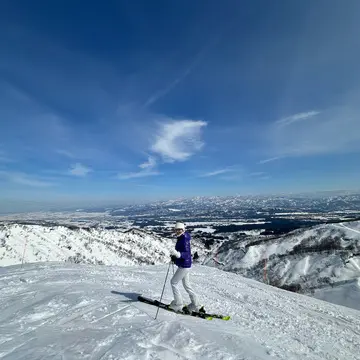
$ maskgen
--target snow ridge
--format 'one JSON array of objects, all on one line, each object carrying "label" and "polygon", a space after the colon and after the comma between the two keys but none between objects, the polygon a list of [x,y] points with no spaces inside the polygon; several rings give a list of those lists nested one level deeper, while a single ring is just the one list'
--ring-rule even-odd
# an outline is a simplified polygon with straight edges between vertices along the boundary
[{"label": "snow ridge", "polygon": [[[280,237],[268,237],[264,239],[255,241],[250,238],[244,241],[235,240],[224,242],[216,251],[216,260],[211,256],[206,259],[205,264],[218,267],[224,270],[231,271],[285,289],[314,295],[316,290],[317,297],[322,298],[319,290],[344,285],[349,282],[356,285],[360,274],[360,222],[351,222],[346,224],[329,224],[316,226],[308,229],[299,229]],[[358,309],[360,302],[360,288],[358,288],[353,303],[353,307]],[[337,299],[346,297],[346,293],[336,296]],[[339,302],[348,307],[351,301]],[[351,287],[345,286],[342,291],[347,292]],[[327,301],[332,301],[330,296],[326,296]],[[339,303],[334,297],[333,301]],[[328,294],[332,293],[328,290]]]},{"label": "snow ridge", "polygon": [[[170,257],[170,251],[174,248],[175,238],[171,239],[162,237],[139,229],[130,229],[123,232],[117,229],[89,228],[83,228],[60,226],[26,225],[15,224],[0,225],[0,266],[20,264],[25,249],[24,263],[51,261],[66,261],[76,263],[81,263],[111,265],[121,265],[125,266],[147,264],[162,264],[168,262]],[[204,246],[195,239],[192,243],[192,252],[204,253]]]}]

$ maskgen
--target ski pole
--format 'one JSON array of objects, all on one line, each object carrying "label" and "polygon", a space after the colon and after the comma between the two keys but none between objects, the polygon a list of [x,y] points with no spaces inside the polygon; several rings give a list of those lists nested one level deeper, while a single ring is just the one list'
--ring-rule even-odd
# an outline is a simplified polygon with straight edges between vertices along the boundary
[{"label": "ski pole", "polygon": [[27,244],[28,240],[28,237],[26,237],[26,238],[23,251],[22,262],[21,269],[22,269],[24,264],[24,260],[26,249]]},{"label": "ski pole", "polygon": [[[165,289],[166,283],[168,276],[170,268],[172,262],[170,260],[169,264],[165,280],[161,296],[160,301],[161,303],[163,295]],[[157,317],[159,310],[159,306],[158,304],[158,308],[156,314],[155,319],[156,321]]]}]

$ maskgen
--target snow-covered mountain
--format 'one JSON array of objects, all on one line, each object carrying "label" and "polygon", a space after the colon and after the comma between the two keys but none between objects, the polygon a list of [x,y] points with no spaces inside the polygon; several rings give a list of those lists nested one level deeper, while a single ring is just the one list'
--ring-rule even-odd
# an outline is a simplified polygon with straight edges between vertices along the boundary
[{"label": "snow-covered mountain", "polygon": [[[214,320],[210,321],[176,314],[161,309],[155,321],[156,307],[135,301],[140,294],[159,299],[167,269],[166,265],[130,267],[107,267],[101,266],[51,263],[0,268],[1,295],[0,300],[0,358],[8,360],[71,359],[116,360],[168,359],[261,360],[279,359],[290,360],[307,359],[311,360],[360,359],[360,312],[294,293],[281,290],[234,274],[209,267],[197,265],[193,268],[192,281],[208,311],[230,314],[231,321]],[[164,296],[166,302],[171,301],[171,290],[168,281]]]},{"label": "snow-covered mountain", "polygon": [[[192,251],[198,253],[200,261],[204,264],[240,274],[274,286],[314,296],[328,301],[360,310],[360,222],[319,225],[308,229],[299,229],[282,236],[244,236],[240,237],[228,235],[215,242],[209,242],[208,233],[197,232],[196,223],[190,223],[193,227]],[[169,261],[170,250],[174,247],[175,239],[157,235],[153,232],[135,228],[121,230],[117,228],[97,226],[92,227],[33,225],[9,223],[0,226],[0,266],[20,264],[24,257],[24,263],[57,261],[87,264],[120,265],[127,266],[153,264],[163,264]],[[123,228],[129,225],[124,223]]]},{"label": "snow-covered mountain", "polygon": [[167,220],[173,222],[181,219],[186,222],[202,220],[202,221],[221,222],[225,220],[232,221],[240,221],[265,218],[267,222],[273,218],[289,220],[290,219],[305,220],[316,223],[322,223],[328,220],[335,221],[339,220],[360,219],[360,192],[342,191],[344,192],[328,192],[305,194],[301,194],[249,196],[204,197],[184,198],[147,203],[126,205],[115,205],[84,209],[72,209],[53,211],[48,211],[14,214],[0,214],[0,220],[9,221],[40,220],[48,222],[53,221],[63,225],[86,222],[90,226],[109,223],[110,224],[128,222],[132,223],[137,220],[153,221],[161,223]]},{"label": "snow-covered mountain", "polygon": [[128,212],[138,213],[145,212],[149,212],[153,214],[157,212],[164,214],[168,212],[183,212],[202,213],[211,212],[216,210],[231,213],[236,213],[240,210],[246,210],[262,209],[272,210],[276,209],[280,211],[287,210],[299,211],[301,209],[307,211],[317,211],[352,210],[359,211],[360,195],[360,191],[344,191],[342,192],[325,192],[294,194],[253,195],[245,196],[238,195],[232,196],[199,196],[191,198],[182,198],[156,202],[145,204],[135,204],[128,206],[124,206],[119,209],[107,209],[109,213]]},{"label": "snow-covered mountain", "polygon": [[[360,309],[360,289],[359,285],[360,273],[360,222],[352,222],[348,223],[330,224],[317,226],[307,229],[299,229],[281,237],[249,238],[245,241],[233,240],[223,242],[203,264],[219,267],[224,270],[235,272],[268,284],[286,289],[309,294],[331,301]],[[335,290],[330,290],[337,286],[342,287]],[[351,288],[352,295],[348,293]],[[353,301],[348,300],[353,296]]]},{"label": "snow-covered mountain", "polygon": [[[170,250],[174,248],[175,238],[169,238],[161,237],[155,234],[138,229],[131,229],[124,231],[116,229],[90,228],[83,228],[59,226],[25,225],[19,224],[0,225],[0,266],[12,265],[21,263],[24,255],[24,262],[59,261],[66,261],[80,263],[115,265],[160,264],[169,262]],[[192,243],[192,251],[200,255],[204,253],[204,245],[195,239]]]}]

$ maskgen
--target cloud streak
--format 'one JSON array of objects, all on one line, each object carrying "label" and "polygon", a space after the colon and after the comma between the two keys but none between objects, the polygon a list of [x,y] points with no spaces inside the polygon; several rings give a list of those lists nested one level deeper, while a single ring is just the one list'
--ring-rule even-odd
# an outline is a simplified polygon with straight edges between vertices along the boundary
[{"label": "cloud streak", "polygon": [[282,159],[282,157],[280,156],[276,156],[278,157],[274,157],[266,159],[259,161],[259,164],[263,164],[275,161]]},{"label": "cloud streak", "polygon": [[194,64],[193,64],[186,69],[182,75],[177,78],[165,88],[158,91],[151,95],[145,103],[144,106],[147,107],[151,105],[167,94],[180,83],[183,79],[189,75],[192,70],[194,66]]},{"label": "cloud streak", "polygon": [[156,166],[157,162],[155,158],[151,156],[149,156],[148,161],[139,165],[140,168],[143,169],[152,169]]},{"label": "cloud streak", "polygon": [[156,176],[161,174],[160,172],[156,171],[138,171],[140,172],[136,172],[125,174],[120,174],[116,177],[121,180],[126,180],[130,179],[147,177],[152,176]]},{"label": "cloud streak", "polygon": [[[240,168],[238,166],[234,165],[235,166],[224,167],[226,168],[219,169],[212,171],[206,172],[199,175],[199,177],[214,177],[225,174],[232,173],[237,173],[242,172]],[[229,177],[234,176],[238,176],[238,174],[229,175]]]},{"label": "cloud streak", "polygon": [[189,75],[202,59],[203,59],[206,52],[218,42],[220,38],[219,36],[215,36],[214,38],[209,41],[206,45],[202,47],[200,51],[194,56],[193,60],[187,68],[173,81],[167,86],[162,89],[157,91],[149,97],[147,101],[145,102],[144,107],[148,107],[157,101],[161,98],[165,96]]},{"label": "cloud streak", "polygon": [[212,177],[226,173],[231,172],[229,171],[233,171],[230,169],[221,169],[217,170],[210,172],[205,173],[199,176],[202,177]]},{"label": "cloud streak", "polygon": [[205,145],[201,139],[201,132],[203,127],[207,126],[206,121],[182,120],[179,121],[173,121],[161,124],[160,129],[156,137],[155,141],[151,147],[151,151],[161,156],[162,160],[165,162],[171,163],[177,161],[183,161],[187,160],[195,153],[200,150]]},{"label": "cloud streak", "polygon": [[137,172],[133,172],[125,174],[118,174],[117,178],[121,180],[126,180],[130,179],[147,177],[152,176],[156,176],[161,174],[160,172],[156,170],[157,162],[157,160],[152,156],[148,156],[148,161],[143,163],[138,166],[141,170]]},{"label": "cloud streak", "polygon": [[321,113],[318,111],[307,111],[309,112],[304,112],[296,114],[293,115],[276,121],[276,124],[279,126],[287,126],[292,124],[296,122],[307,120],[314,117]]},{"label": "cloud streak", "polygon": [[[265,151],[272,156],[259,162],[260,164],[264,164],[284,158],[292,157],[315,156],[334,154],[356,153],[360,151],[360,109],[358,97],[353,97],[350,101],[344,102],[345,105],[330,108],[320,112],[314,111],[305,112],[280,120],[274,122],[270,124],[266,132],[268,147]],[[304,121],[316,117],[316,121],[308,122]]]},{"label": "cloud streak", "polygon": [[79,177],[83,177],[87,176],[93,170],[79,163],[77,163],[73,165],[72,166],[69,171],[69,174],[75,176]]},{"label": "cloud streak", "polygon": [[70,152],[66,150],[62,149],[57,149],[59,150],[56,150],[57,155],[58,154],[72,159],[76,157]]},{"label": "cloud streak", "polygon": [[29,175],[24,173],[18,172],[0,171],[0,176],[13,183],[24,185],[31,187],[49,187],[54,186],[57,184]]}]

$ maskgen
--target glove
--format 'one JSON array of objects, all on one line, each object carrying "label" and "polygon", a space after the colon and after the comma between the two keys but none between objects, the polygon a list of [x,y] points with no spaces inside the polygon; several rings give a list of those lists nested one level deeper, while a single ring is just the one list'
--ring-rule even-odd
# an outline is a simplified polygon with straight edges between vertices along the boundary
[{"label": "glove", "polygon": [[180,258],[181,256],[180,252],[176,251],[177,250],[172,250],[170,254],[171,256],[175,256],[175,258]]},{"label": "glove", "polygon": [[175,255],[171,255],[171,260],[174,264],[176,262],[177,258]]}]

